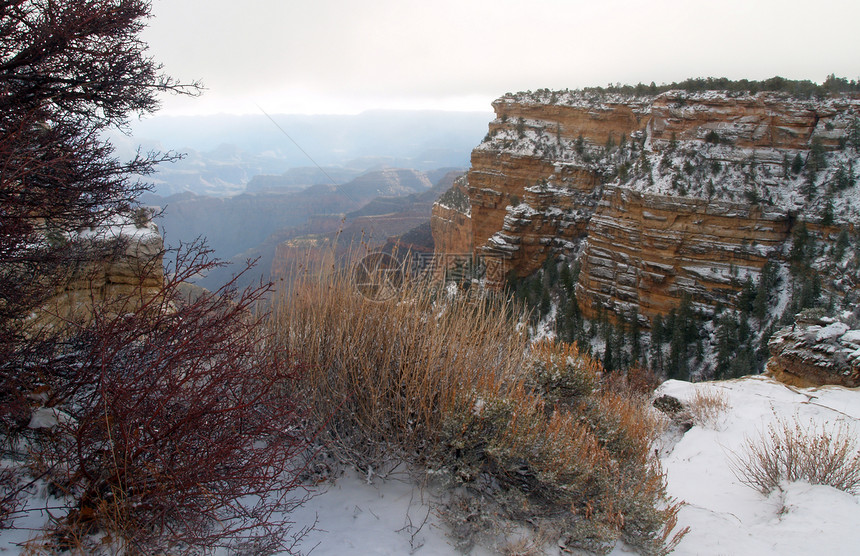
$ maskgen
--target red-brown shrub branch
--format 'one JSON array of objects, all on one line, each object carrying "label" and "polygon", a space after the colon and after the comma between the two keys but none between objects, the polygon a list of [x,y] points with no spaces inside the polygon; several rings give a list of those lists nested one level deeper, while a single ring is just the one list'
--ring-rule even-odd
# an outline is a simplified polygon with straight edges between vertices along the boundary
[{"label": "red-brown shrub branch", "polygon": [[306,445],[299,421],[301,414],[288,388],[302,366],[265,336],[254,306],[269,289],[264,286],[239,292],[235,290],[235,279],[217,292],[204,294],[193,302],[182,301],[178,290],[181,279],[212,267],[203,250],[193,249],[180,254],[171,277],[161,292],[132,313],[98,312],[90,325],[83,326],[66,341],[55,343],[55,359],[63,361],[64,374],[47,378],[54,395],[46,402],[71,416],[41,447],[40,459],[49,463],[51,480],[73,500],[53,539],[62,547],[87,534],[106,530],[123,545],[138,551],[194,552],[204,547],[230,546],[260,553],[288,550],[301,531],[292,532],[287,513],[305,499],[299,480]]}]

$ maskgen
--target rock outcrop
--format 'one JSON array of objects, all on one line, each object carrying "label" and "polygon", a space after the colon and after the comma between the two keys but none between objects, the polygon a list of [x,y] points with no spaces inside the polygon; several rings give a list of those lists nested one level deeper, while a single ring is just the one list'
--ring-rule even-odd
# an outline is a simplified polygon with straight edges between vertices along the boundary
[{"label": "rock outcrop", "polygon": [[654,315],[667,313],[686,294],[705,313],[719,305],[730,306],[747,278],[757,276],[767,261],[785,262],[790,254],[792,230],[802,221],[818,237],[852,231],[860,213],[860,193],[854,168],[858,147],[860,100],[855,94],[807,100],[780,93],[749,93],[672,91],[652,96],[631,96],[594,92],[538,92],[504,96],[493,103],[496,115],[483,142],[472,152],[472,165],[466,177],[455,189],[467,197],[468,203],[436,203],[432,226],[437,251],[458,250],[506,258],[506,268],[520,277],[539,269],[548,256],[562,254],[582,263],[576,295],[586,317],[600,307],[620,315],[635,306],[646,324]]},{"label": "rock outcrop", "polygon": [[457,254],[472,253],[473,249],[473,233],[471,225],[471,206],[466,185],[466,179],[462,177],[454,181],[452,186],[432,207],[430,226],[436,252]]},{"label": "rock outcrop", "polygon": [[766,372],[783,382],[800,387],[809,387],[833,384],[854,388],[860,385],[860,330],[836,319],[828,318],[805,318],[801,317],[794,326],[785,328],[777,332],[767,344],[772,357],[767,362]]},{"label": "rock outcrop", "polygon": [[92,244],[101,256],[92,261],[81,263],[77,268],[69,268],[56,293],[44,306],[38,323],[54,326],[70,322],[85,322],[91,318],[95,307],[115,313],[133,311],[160,293],[163,287],[164,276],[163,263],[163,241],[156,225],[150,220],[136,224],[130,220],[117,223],[97,231],[88,231],[81,234],[82,239]]},{"label": "rock outcrop", "polygon": [[784,213],[757,206],[752,207],[730,202],[647,194],[618,187],[607,188],[597,210],[588,223],[588,243],[581,259],[582,270],[577,292],[581,299],[603,302],[614,311],[629,314],[636,308],[643,315],[665,314],[675,307],[684,292],[704,310],[719,304],[731,305],[744,277],[751,273],[757,274],[769,259],[779,257],[789,234],[789,220]]}]

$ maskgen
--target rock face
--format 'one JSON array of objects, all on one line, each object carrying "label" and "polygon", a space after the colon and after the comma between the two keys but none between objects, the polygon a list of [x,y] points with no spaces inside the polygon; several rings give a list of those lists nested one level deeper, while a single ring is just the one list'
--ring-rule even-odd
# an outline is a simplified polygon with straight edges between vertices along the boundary
[{"label": "rock face", "polygon": [[434,243],[436,252],[457,254],[472,253],[473,249],[473,234],[471,224],[471,208],[465,178],[458,178],[450,189],[433,205],[430,224],[433,241],[442,243]]},{"label": "rock face", "polygon": [[50,325],[70,321],[77,322],[89,320],[93,314],[93,308],[97,306],[115,313],[132,311],[158,294],[163,286],[163,241],[156,225],[150,221],[139,225],[130,222],[121,223],[96,233],[86,233],[85,237],[104,246],[105,257],[71,270],[54,297],[45,304],[41,321]]},{"label": "rock face", "polygon": [[860,212],[855,166],[858,146],[850,137],[859,128],[860,97],[836,96],[820,99],[799,99],[781,93],[669,92],[653,96],[627,96],[606,93],[541,91],[504,96],[493,103],[496,115],[483,142],[472,152],[471,169],[456,189],[467,197],[468,203],[436,203],[432,226],[437,251],[458,250],[504,257],[509,270],[522,277],[538,269],[548,256],[562,254],[581,262],[577,298],[586,317],[600,307],[621,315],[636,306],[646,325],[652,316],[668,312],[685,294],[706,313],[719,304],[730,306],[747,277],[756,277],[768,260],[787,261],[793,228],[802,220],[818,236],[853,229]]},{"label": "rock face", "polygon": [[846,323],[833,319],[800,318],[795,326],[785,328],[777,332],[767,344],[772,355],[767,364],[766,371],[782,382],[801,387],[820,386],[826,384],[834,384],[853,388],[860,385],[860,330],[853,329]]},{"label": "rock face", "polygon": [[828,123],[844,123],[840,117],[846,111],[857,104],[850,99],[843,98],[820,101],[792,99],[777,93],[763,93],[755,95],[732,95],[712,92],[694,95],[683,93],[669,93],[656,97],[651,107],[651,118],[649,122],[654,138],[669,140],[674,133],[677,141],[704,140],[709,132],[716,132],[722,140],[741,148],[807,150],[812,134],[817,134],[824,144],[832,148],[836,147],[840,133],[835,127],[828,129]]},{"label": "rock face", "polygon": [[588,301],[603,302],[614,311],[629,314],[635,307],[643,315],[664,314],[676,306],[683,293],[689,294],[694,304],[706,309],[717,304],[730,305],[742,281],[739,277],[752,273],[758,273],[768,260],[780,256],[781,250],[789,235],[789,221],[784,213],[729,202],[646,194],[617,187],[607,189],[588,225],[588,244],[582,257],[581,278],[577,287],[579,298],[586,301],[586,310],[592,306]]}]

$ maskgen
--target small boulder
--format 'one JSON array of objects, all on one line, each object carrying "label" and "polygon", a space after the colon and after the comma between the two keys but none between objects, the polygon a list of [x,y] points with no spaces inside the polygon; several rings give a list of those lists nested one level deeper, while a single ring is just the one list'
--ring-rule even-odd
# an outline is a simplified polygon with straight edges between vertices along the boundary
[{"label": "small boulder", "polygon": [[664,394],[654,399],[652,403],[655,408],[671,417],[683,411],[684,407],[681,401],[674,397]]}]

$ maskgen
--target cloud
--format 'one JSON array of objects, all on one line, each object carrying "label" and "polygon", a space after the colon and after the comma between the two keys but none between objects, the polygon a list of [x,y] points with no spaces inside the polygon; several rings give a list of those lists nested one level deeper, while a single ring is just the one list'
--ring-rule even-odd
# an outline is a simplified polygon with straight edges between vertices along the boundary
[{"label": "cloud", "polygon": [[423,2],[402,0],[322,0],[315,2],[272,0],[207,0],[154,0],[151,27],[145,34],[155,57],[164,62],[168,72],[183,79],[202,78],[219,105],[230,108],[230,99],[282,96],[340,99],[346,103],[371,105],[393,99],[494,98],[508,91],[541,88],[572,88],[618,82],[671,81],[699,75],[764,78],[777,74],[820,81],[831,72],[853,78],[860,76],[860,36],[854,29],[860,15],[860,5],[847,1],[823,0],[815,4],[816,19],[810,20],[808,3],[728,0],[717,3],[695,3],[670,0],[645,1],[471,0]]}]

